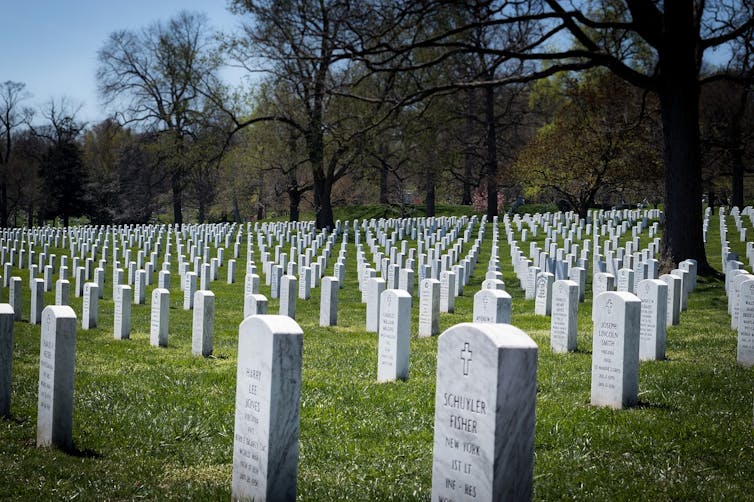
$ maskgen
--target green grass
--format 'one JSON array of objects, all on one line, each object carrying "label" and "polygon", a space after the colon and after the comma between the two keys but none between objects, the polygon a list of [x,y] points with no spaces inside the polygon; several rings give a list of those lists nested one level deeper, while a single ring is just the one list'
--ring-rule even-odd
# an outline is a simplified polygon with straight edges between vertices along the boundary
[{"label": "green grass", "polygon": [[[225,285],[225,267],[212,287],[216,295],[214,358],[191,356],[191,313],[183,310],[175,263],[172,278],[169,347],[160,349],[149,346],[149,305],[133,306],[131,340],[115,341],[112,335],[111,269],[106,270],[105,298],[100,301],[100,328],[77,332],[73,452],[35,448],[39,328],[28,324],[28,271],[15,271],[24,281],[24,321],[16,323],[11,420],[0,420],[0,497],[18,500],[230,499],[237,337],[242,314],[245,254],[239,258],[237,284]],[[512,321],[538,342],[539,350],[534,499],[754,499],[754,463],[752,371],[736,365],[736,334],[730,331],[722,280],[701,278],[679,325],[668,330],[667,361],[641,363],[639,407],[618,411],[589,406],[591,354],[591,288],[587,286],[587,301],[580,305],[578,352],[554,355],[549,348],[549,318],[533,315],[533,301],[525,300],[515,281],[501,225],[500,256],[507,288],[514,298]],[[417,300],[413,310],[409,381],[376,384],[377,336],[364,331],[365,308],[356,285],[356,259],[351,237],[348,251],[346,287],[340,291],[338,327],[318,327],[319,289],[313,289],[311,300],[297,302],[297,319],[304,332],[298,495],[301,500],[428,500],[430,494],[437,338],[417,339]],[[441,330],[470,319],[473,293],[479,289],[489,257],[492,231],[488,227],[473,280],[456,302],[456,313],[441,315]],[[719,238],[716,215],[711,222],[707,247],[712,265],[719,266]],[[81,298],[72,298],[72,306],[80,317]],[[269,313],[277,313],[278,301],[270,299]],[[740,248],[736,235],[728,231],[734,248]],[[262,280],[262,293],[270,296]]]}]

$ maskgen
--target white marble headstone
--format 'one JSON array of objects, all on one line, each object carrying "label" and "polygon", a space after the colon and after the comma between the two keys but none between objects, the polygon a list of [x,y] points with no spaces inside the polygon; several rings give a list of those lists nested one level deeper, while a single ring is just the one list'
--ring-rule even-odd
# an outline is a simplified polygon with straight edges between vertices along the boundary
[{"label": "white marble headstone", "polygon": [[636,404],[638,399],[638,378],[641,301],[632,293],[607,291],[598,295],[595,301],[592,359],[591,402],[594,406],[606,406],[618,409]]},{"label": "white marble headstone", "polygon": [[641,301],[640,337],[639,360],[664,360],[666,347],[667,311],[667,296],[668,286],[664,281],[657,279],[646,279],[638,283],[636,294]]},{"label": "white marble headstone", "polygon": [[577,334],[579,285],[575,282],[570,280],[560,280],[553,283],[550,339],[552,351],[558,353],[575,351],[577,347]]},{"label": "white marble headstone", "polygon": [[320,311],[319,326],[332,326],[337,325],[339,284],[337,278],[331,276],[327,276],[322,279],[320,303]]},{"label": "white marble headstone", "polygon": [[473,314],[472,318],[474,323],[486,323],[507,324],[511,322],[512,299],[507,292],[495,289],[483,289],[474,294],[473,309]]},{"label": "white marble headstone", "polygon": [[[152,292],[151,307],[150,330],[150,345],[157,347],[168,347],[169,320],[169,303],[170,293],[168,289],[162,288],[155,288]],[[194,317],[197,311],[195,309]]]},{"label": "white marble headstone", "polygon": [[439,334],[439,319],[440,285],[440,281],[429,278],[421,280],[419,294],[419,316],[418,337],[425,337],[433,336]]},{"label": "white marble headstone", "polygon": [[277,500],[294,501],[296,497],[303,333],[299,325],[292,319],[286,316],[255,315],[244,320],[240,325],[239,336],[232,480],[232,500]]},{"label": "white marble headstone", "polygon": [[38,398],[37,433],[37,447],[53,446],[70,450],[72,445],[74,374],[76,339],[76,315],[70,306],[49,306],[44,309],[42,317]]},{"label": "white marble headstone", "polygon": [[411,308],[411,297],[408,292],[400,289],[386,289],[380,296],[380,316],[377,378],[379,382],[393,381],[399,379],[404,380],[408,379]]},{"label": "white marble headstone", "polygon": [[737,363],[746,367],[754,366],[754,278],[751,277],[740,285],[739,303],[739,315],[737,345]]},{"label": "white marble headstone", "polygon": [[204,290],[199,290],[195,293],[194,300],[194,308],[192,328],[192,355],[211,356],[213,349],[213,334],[214,322],[215,296],[213,292]]},{"label": "white marble headstone", "polygon": [[536,394],[537,384],[537,346],[528,335],[511,325],[464,323],[449,328],[439,337],[437,353],[437,381],[436,385],[432,485],[432,500],[530,500],[532,496]]},{"label": "white marble headstone", "polygon": [[121,284],[116,287],[114,310],[114,338],[119,340],[130,338],[130,325],[132,294],[132,287],[125,284]]}]

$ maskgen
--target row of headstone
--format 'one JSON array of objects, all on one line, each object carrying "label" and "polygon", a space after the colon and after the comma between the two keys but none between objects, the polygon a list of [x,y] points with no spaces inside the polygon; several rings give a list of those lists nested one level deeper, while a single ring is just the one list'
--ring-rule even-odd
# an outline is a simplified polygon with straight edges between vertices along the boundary
[{"label": "row of headstone", "polygon": [[[532,494],[537,376],[537,346],[525,333],[508,324],[469,323],[454,326],[441,335],[438,342],[432,482],[432,500],[478,499],[483,500],[529,500]],[[286,316],[257,315],[247,318],[239,327],[239,340],[233,455],[232,500],[295,500],[299,452],[301,375],[303,332],[298,324]],[[410,318],[410,294],[402,289],[386,289],[381,297],[383,315],[380,336],[379,381],[389,381],[407,374],[408,342],[407,327],[400,320]]]}]

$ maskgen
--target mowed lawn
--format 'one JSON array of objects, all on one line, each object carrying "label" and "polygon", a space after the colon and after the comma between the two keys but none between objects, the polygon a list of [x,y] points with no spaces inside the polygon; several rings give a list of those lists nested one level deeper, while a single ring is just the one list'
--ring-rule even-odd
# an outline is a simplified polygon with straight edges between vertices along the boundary
[{"label": "mowed lawn", "polygon": [[[216,304],[213,358],[191,356],[191,312],[184,311],[175,256],[172,271],[169,347],[157,348],[149,346],[150,305],[133,305],[131,340],[113,340],[112,269],[106,269],[105,298],[99,302],[99,328],[77,333],[74,406],[74,452],[35,448],[40,327],[28,324],[29,311],[28,269],[13,271],[25,282],[23,320],[15,324],[11,420],[0,420],[0,498],[20,500],[215,500],[230,499],[238,326],[243,316],[243,280],[246,259],[245,234],[235,284],[225,284],[226,267],[212,285]],[[721,500],[754,499],[753,370],[736,365],[736,333],[731,329],[722,279],[701,277],[678,326],[669,329],[666,361],[640,363],[638,407],[617,411],[590,406],[591,350],[591,281],[579,312],[578,352],[554,355],[549,349],[549,318],[534,315],[534,301],[524,299],[512,269],[501,223],[499,253],[507,291],[513,296],[512,323],[530,335],[539,347],[534,489],[534,499],[688,499]],[[430,499],[437,338],[417,339],[418,299],[414,300],[409,379],[404,382],[377,384],[377,335],[365,332],[365,311],[356,277],[356,257],[352,230],[347,248],[345,288],[340,289],[338,327],[319,328],[319,288],[313,289],[310,301],[298,300],[296,319],[304,331],[298,495],[301,500],[426,500]],[[456,314],[441,314],[441,330],[471,319],[473,296],[484,279],[492,240],[492,224],[487,225],[478,265],[462,296],[456,299]],[[719,227],[716,214],[710,224],[707,249],[711,264],[720,269]],[[728,232],[733,249],[746,256],[735,231]],[[80,319],[82,298],[71,297],[71,303]],[[269,313],[278,313],[278,301],[270,298]],[[337,242],[327,274],[331,272],[341,241]],[[53,292],[45,294],[47,303],[54,303]],[[261,292],[270,297],[263,277]],[[650,242],[644,232],[641,246]],[[67,250],[53,249],[59,257]]]}]

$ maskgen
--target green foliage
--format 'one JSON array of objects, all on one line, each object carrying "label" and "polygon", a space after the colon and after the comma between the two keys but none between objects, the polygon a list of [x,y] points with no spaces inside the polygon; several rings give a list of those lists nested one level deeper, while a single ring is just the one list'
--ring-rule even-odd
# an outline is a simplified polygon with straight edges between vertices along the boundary
[{"label": "green foliage", "polygon": [[540,204],[532,203],[530,204],[523,204],[516,207],[513,211],[514,214],[532,214],[548,212],[555,212],[559,210],[556,205],[551,203],[547,204]]},{"label": "green foliage", "polygon": [[633,202],[660,193],[661,167],[661,152],[657,138],[659,134],[654,125],[643,113],[643,95],[603,70],[594,70],[575,77],[562,75],[549,81],[535,84],[530,102],[535,109],[547,114],[550,118],[523,149],[514,166],[514,171],[524,185],[526,194],[531,197],[546,197],[556,202],[562,200],[582,215],[597,202],[612,203]]}]

